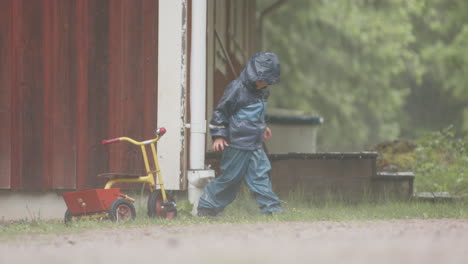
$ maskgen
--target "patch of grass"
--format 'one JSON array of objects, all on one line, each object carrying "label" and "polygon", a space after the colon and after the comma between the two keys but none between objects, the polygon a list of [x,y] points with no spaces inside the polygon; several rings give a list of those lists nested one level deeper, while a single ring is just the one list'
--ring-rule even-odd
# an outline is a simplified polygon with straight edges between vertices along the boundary
[{"label": "patch of grass", "polygon": [[408,201],[395,200],[375,202],[369,200],[353,203],[337,200],[329,199],[325,201],[314,202],[305,200],[301,192],[292,192],[283,204],[286,213],[275,215],[272,217],[264,217],[259,214],[258,206],[255,200],[250,197],[247,191],[244,191],[240,197],[231,205],[228,207],[224,213],[223,221],[236,222],[240,220],[246,220],[247,222],[268,221],[328,221],[379,220],[404,219],[468,218],[468,201],[464,200],[448,203],[439,203]]},{"label": "patch of grass", "polygon": [[271,216],[261,215],[258,205],[249,192],[244,189],[234,203],[227,207],[220,217],[214,218],[206,218],[194,217],[190,215],[191,206],[185,201],[178,203],[179,216],[172,220],[150,218],[146,216],[146,207],[139,207],[137,218],[133,221],[125,223],[115,223],[106,220],[102,221],[93,220],[73,222],[70,226],[65,226],[61,220],[43,220],[39,219],[4,222],[0,222],[0,240],[20,239],[24,235],[74,233],[93,230],[106,229],[120,229],[146,227],[155,225],[166,226],[177,226],[207,224],[234,223],[286,222],[293,221],[309,222],[314,221],[357,221],[403,219],[425,219],[448,218],[468,218],[468,204],[465,199],[458,202],[448,203],[408,202],[395,201],[381,202],[363,202],[352,204],[340,201],[333,201],[317,202],[305,201],[300,192],[294,192],[283,201],[284,213]]}]

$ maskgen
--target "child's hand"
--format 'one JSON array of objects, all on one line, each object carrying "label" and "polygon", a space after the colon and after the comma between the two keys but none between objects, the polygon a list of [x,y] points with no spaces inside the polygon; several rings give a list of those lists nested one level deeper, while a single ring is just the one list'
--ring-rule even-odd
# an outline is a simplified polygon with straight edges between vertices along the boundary
[{"label": "child's hand", "polygon": [[263,134],[265,140],[269,140],[272,136],[272,133],[270,128],[268,126],[264,132],[264,136]]},{"label": "child's hand", "polygon": [[219,138],[216,138],[213,144],[213,149],[215,152],[224,150],[225,147],[229,146],[229,145],[225,139],[226,138],[221,137],[217,137]]}]

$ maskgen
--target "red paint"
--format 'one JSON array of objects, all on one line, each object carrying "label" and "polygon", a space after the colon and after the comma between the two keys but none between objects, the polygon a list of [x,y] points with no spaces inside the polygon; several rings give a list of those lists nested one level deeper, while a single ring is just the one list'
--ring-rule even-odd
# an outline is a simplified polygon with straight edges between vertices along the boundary
[{"label": "red paint", "polygon": [[102,145],[105,145],[118,142],[122,141],[119,139],[121,138],[113,138],[115,139],[103,140],[102,141]]},{"label": "red paint", "polygon": [[[144,23],[143,0],[138,1],[124,1],[122,7],[124,11],[123,16],[124,21],[122,29],[123,35],[123,50],[122,57],[123,65],[129,65],[122,69],[123,73],[123,84],[121,98],[123,107],[120,118],[123,134],[140,141],[146,139],[141,126],[144,122],[145,108],[143,102],[145,102],[144,93],[145,93],[144,80],[144,45],[143,41],[144,37]],[[122,144],[122,150],[120,163],[122,164],[121,171],[133,173],[138,173],[144,170],[144,163],[142,157],[140,148],[130,144]]]},{"label": "red paint", "polygon": [[55,51],[57,51],[57,39],[55,38],[57,34],[57,3],[53,0],[43,0],[42,9],[43,9],[42,18],[42,28],[43,32],[42,37],[42,47],[43,79],[43,132],[41,140],[43,143],[42,153],[38,154],[42,156],[42,177],[41,188],[44,189],[50,188],[53,184],[52,172],[53,152],[53,145],[52,141],[54,137],[53,130],[55,109],[54,108],[54,91],[56,87],[55,76],[57,72]]},{"label": "red paint", "polygon": [[0,1],[0,58],[3,58],[0,62],[0,124],[2,124],[2,128],[0,130],[0,189],[5,188],[10,188],[11,160],[11,146],[10,142],[11,138],[11,106],[10,102],[11,98],[11,86],[12,72],[11,68],[12,58],[11,54],[12,48],[12,44],[10,40],[12,30],[11,29],[11,11],[12,5],[10,1]]},{"label": "red paint", "polygon": [[21,147],[19,150],[21,153],[21,160],[19,160],[21,168],[21,188],[29,190],[45,188],[44,183],[43,167],[47,166],[44,155],[44,126],[46,126],[44,111],[44,95],[46,92],[44,82],[46,77],[45,73],[43,52],[44,48],[43,43],[44,35],[43,2],[37,1],[24,1],[20,11],[21,27],[21,32],[19,38],[19,44],[24,46],[18,52],[17,56],[18,68],[17,67],[18,75],[17,83],[21,88],[20,120],[21,124]]},{"label": "red paint", "polygon": [[157,125],[157,100],[154,99],[157,98],[157,82],[158,70],[157,66],[158,60],[158,5],[159,1],[147,0],[143,0],[143,19],[144,33],[142,37],[143,45],[143,57],[144,67],[143,78],[144,94],[143,98],[144,102],[144,111],[143,109],[144,121],[143,134],[145,139],[153,137],[153,132]]},{"label": "red paint", "polygon": [[117,1],[101,0],[51,0],[35,1],[7,0],[1,2],[0,18],[4,42],[0,43],[0,54],[6,54],[0,65],[0,76],[9,76],[1,80],[1,106],[7,108],[7,112],[0,112],[0,121],[7,127],[1,131],[4,140],[0,142],[2,149],[0,177],[0,187],[30,190],[98,187],[97,174],[109,170],[109,162],[114,164],[111,169],[136,170],[143,167],[141,160],[132,158],[141,154],[129,144],[118,146],[110,162],[108,150],[100,145],[101,140],[110,136],[127,136],[140,140],[151,137],[156,126],[157,96],[157,42],[158,2],[153,0]]},{"label": "red paint", "polygon": [[96,175],[108,171],[109,156],[108,149],[100,145],[101,140],[108,137],[109,117],[109,67],[109,17],[110,13],[109,6],[109,0],[88,1],[88,31],[87,68],[88,79],[87,82],[87,124],[86,131],[87,143],[85,147],[87,165],[85,178],[79,180],[87,184],[79,188],[95,188],[103,184],[98,181]]},{"label": "red paint", "polygon": [[[164,199],[163,201],[162,195],[158,195],[155,205],[156,216],[167,219],[173,219],[176,217],[176,213],[175,211],[169,212],[165,211],[163,207]],[[175,202],[171,199],[168,199],[169,202]]]},{"label": "red paint", "polygon": [[77,154],[76,159],[76,187],[80,189],[86,188],[86,182],[88,162],[87,158],[88,140],[88,67],[88,29],[89,25],[88,6],[88,0],[76,0],[76,29],[77,51],[77,107],[76,118],[77,122],[76,145],[76,150]]},{"label": "red paint", "polygon": [[[76,12],[76,0],[53,0],[55,6],[54,10],[55,24],[52,37],[51,39],[55,42],[56,51],[51,52],[54,59],[55,73],[52,80],[54,84],[53,89],[53,122],[51,126],[51,137],[49,141],[52,147],[51,168],[51,186],[55,189],[71,189],[76,188],[76,163],[77,157],[76,144],[77,118],[76,114],[77,110],[77,42],[76,33],[77,29]],[[51,188],[49,184],[46,188]]]},{"label": "red paint", "polygon": [[158,129],[157,130],[156,134],[160,136],[162,136],[167,132],[166,128],[162,127]]},{"label": "red paint", "polygon": [[[156,115],[156,111],[151,111],[156,100],[151,95],[155,93],[156,80],[155,73],[147,73],[147,60],[151,65],[148,69],[155,69],[157,62],[154,55],[157,48],[151,44],[152,51],[145,49],[147,35],[154,40],[155,34],[151,32],[146,33],[145,29],[154,29],[154,25],[144,25],[155,20],[149,11],[154,12],[154,8],[144,11],[144,7],[152,6],[142,1],[110,1],[110,15],[109,48],[110,52],[109,83],[109,124],[107,137],[116,137],[127,136],[140,141],[148,138],[143,137],[148,134],[141,128],[148,128],[155,125],[155,120],[151,117]],[[130,144],[121,144],[109,147],[109,171],[120,172],[139,173],[143,168],[143,162],[138,148]],[[147,59],[146,54],[153,56]],[[148,12],[150,17],[144,18]],[[148,130],[153,131],[154,127]]]},{"label": "red paint", "polygon": [[[121,97],[124,79],[123,78],[124,73],[123,70],[125,63],[122,58],[123,52],[123,42],[124,36],[122,28],[125,22],[123,16],[124,10],[122,7],[123,0],[115,0],[109,2],[109,7],[110,11],[109,16],[109,70],[109,98],[108,121],[109,119],[108,134],[104,137],[115,137],[128,136],[123,134],[120,117],[124,107]],[[108,171],[115,172],[123,172],[122,167],[122,143],[114,146],[109,147],[109,167]]]},{"label": "red paint", "polygon": [[120,188],[114,188],[110,189],[93,189],[89,190],[72,192],[64,193],[63,196],[68,209],[73,215],[80,215],[99,212],[104,212],[109,210],[112,204],[119,196],[120,192]]},{"label": "red paint", "polygon": [[11,188],[15,189],[20,188],[22,182],[21,178],[22,172],[22,135],[21,108],[23,99],[22,92],[22,87],[18,83],[20,71],[17,70],[21,65],[21,60],[18,60],[18,53],[23,47],[20,43],[20,37],[22,24],[21,23],[21,18],[22,0],[11,1],[11,16],[10,47],[12,48],[11,53],[11,59],[10,68],[12,69],[10,82],[11,96],[11,131],[15,131],[11,135],[11,175],[1,176],[0,177],[10,177],[11,181]]},{"label": "red paint", "polygon": [[[0,10],[2,33],[7,35],[7,44],[0,44],[0,53],[7,51],[6,59],[1,61],[0,76],[10,76],[1,80],[2,106],[9,107],[10,115],[0,112],[0,120],[6,129],[2,129],[9,141],[0,141],[4,155],[0,156],[0,187],[31,190],[71,188],[94,188],[102,186],[96,179],[97,174],[108,171],[139,172],[143,167],[139,149],[129,144],[118,144],[107,149],[100,144],[103,138],[126,136],[140,140],[152,138],[157,122],[158,1],[150,0],[47,0],[36,1],[2,0]],[[228,77],[216,72],[214,82],[216,103],[232,77],[228,70]],[[240,67],[242,63],[234,61],[235,66]],[[230,42],[228,35],[223,42]]]}]

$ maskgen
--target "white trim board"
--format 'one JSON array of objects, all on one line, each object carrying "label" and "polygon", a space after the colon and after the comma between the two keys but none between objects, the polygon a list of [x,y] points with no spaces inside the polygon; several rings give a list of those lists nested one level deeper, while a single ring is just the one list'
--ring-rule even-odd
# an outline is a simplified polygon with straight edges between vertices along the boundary
[{"label": "white trim board", "polygon": [[186,0],[159,0],[158,68],[158,127],[164,126],[168,131],[158,143],[158,156],[165,187],[170,190],[181,190],[184,186],[186,165],[185,141],[186,131],[184,127],[186,115],[186,96],[187,74],[187,4]]}]

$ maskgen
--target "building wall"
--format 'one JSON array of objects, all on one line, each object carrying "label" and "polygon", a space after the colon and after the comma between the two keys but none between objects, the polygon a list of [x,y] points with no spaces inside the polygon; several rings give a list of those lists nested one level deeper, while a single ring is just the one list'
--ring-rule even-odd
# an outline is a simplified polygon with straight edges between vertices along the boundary
[{"label": "building wall", "polygon": [[140,172],[143,168],[137,149],[124,144],[105,147],[100,144],[102,139],[123,136],[144,139],[152,136],[152,131],[156,126],[157,96],[158,0],[5,0],[0,2],[0,122],[2,126],[0,133],[0,188],[33,190],[50,189],[68,189],[97,187],[96,174],[107,171]]},{"label": "building wall", "polygon": [[[160,1],[151,0],[0,0],[0,124],[0,189],[30,190],[79,189],[102,187],[103,182],[97,179],[96,175],[103,172],[118,172],[141,173],[144,169],[139,150],[126,143],[103,146],[99,143],[103,139],[126,136],[140,140],[152,137],[153,129],[157,126],[158,98],[158,8]],[[254,50],[255,30],[255,1],[245,0],[208,0],[208,89],[207,120],[211,117],[212,109],[218,102],[227,84],[237,76]],[[187,52],[181,60],[189,60],[190,28],[187,22],[188,29],[183,44]],[[181,154],[180,167],[188,165],[185,157]],[[190,0],[183,0],[189,6],[186,16],[190,17]],[[183,106],[188,110],[189,92]],[[180,187],[184,187],[182,176]]]},{"label": "building wall", "polygon": [[212,39],[214,42],[214,61],[212,62],[214,65],[214,104],[218,102],[222,95],[226,86],[234,79],[238,77],[245,64],[253,53],[255,53],[254,44],[256,28],[255,17],[255,1],[243,0],[215,0],[214,3],[214,32],[211,34],[217,34]]},{"label": "building wall", "polygon": [[[238,76],[248,60],[257,51],[255,50],[256,14],[256,5],[255,1],[247,0],[208,0],[208,33],[207,31],[208,47],[207,62],[208,66],[207,83],[208,94],[207,101],[207,117],[208,121],[211,119],[212,113],[222,96],[227,85]],[[207,134],[207,150],[210,150],[211,144],[211,137]]]}]

